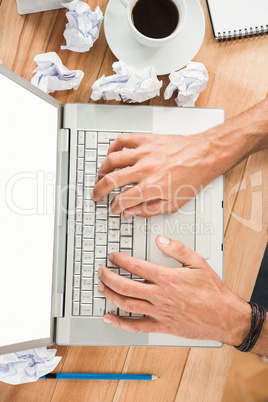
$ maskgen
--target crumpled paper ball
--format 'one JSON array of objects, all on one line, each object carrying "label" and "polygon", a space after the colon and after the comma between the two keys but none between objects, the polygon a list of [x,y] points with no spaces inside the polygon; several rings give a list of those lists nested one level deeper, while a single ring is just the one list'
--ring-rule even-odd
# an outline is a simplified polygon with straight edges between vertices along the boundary
[{"label": "crumpled paper ball", "polygon": [[170,82],[166,89],[164,93],[164,99],[170,99],[172,95],[175,91],[178,91],[178,95],[175,100],[178,106],[184,106],[193,107],[199,95],[206,87],[208,80],[208,74],[206,69],[202,63],[194,62],[189,62],[185,68],[176,72],[172,72],[169,76]]},{"label": "crumpled paper ball", "polygon": [[115,100],[120,101],[122,100],[127,103],[139,102],[140,103],[159,95],[162,85],[162,81],[159,81],[156,75],[155,69],[152,67],[148,67],[140,69],[128,65],[121,61],[113,63],[112,67],[116,74],[106,77],[104,75],[93,84],[91,98],[95,101],[102,98],[105,100]]},{"label": "crumpled paper ball", "polygon": [[84,75],[83,71],[79,70],[70,70],[62,64],[60,57],[54,52],[50,52],[41,54],[35,56],[34,60],[38,66],[34,71],[37,74],[31,79],[31,83],[42,90],[47,93],[52,93],[57,90],[62,90],[77,89]]},{"label": "crumpled paper ball", "polygon": [[66,49],[77,52],[84,52],[89,51],[93,44],[99,37],[99,32],[103,18],[102,12],[99,6],[96,7],[94,12],[91,10],[89,5],[82,1],[76,0],[71,1],[73,2],[65,3],[61,4],[70,10],[66,14],[68,21],[66,28],[63,34],[66,40],[66,46],[61,46],[61,49]]},{"label": "crumpled paper ball", "polygon": [[45,347],[41,347],[30,350],[2,355],[0,355],[0,381],[10,384],[15,385],[37,381],[40,377],[53,371],[60,361],[62,357],[55,356],[57,351],[56,349],[48,349]]}]

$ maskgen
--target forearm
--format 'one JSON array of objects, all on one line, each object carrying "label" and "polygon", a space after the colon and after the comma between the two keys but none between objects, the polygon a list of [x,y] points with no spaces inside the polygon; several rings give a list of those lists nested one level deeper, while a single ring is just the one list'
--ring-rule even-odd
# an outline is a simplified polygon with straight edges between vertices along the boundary
[{"label": "forearm", "polygon": [[222,125],[214,128],[203,134],[209,138],[208,152],[208,156],[211,160],[211,165],[215,171],[215,177],[226,172],[241,161],[246,157],[253,153],[268,147],[268,97],[261,102],[253,107],[235,117],[228,120]]}]

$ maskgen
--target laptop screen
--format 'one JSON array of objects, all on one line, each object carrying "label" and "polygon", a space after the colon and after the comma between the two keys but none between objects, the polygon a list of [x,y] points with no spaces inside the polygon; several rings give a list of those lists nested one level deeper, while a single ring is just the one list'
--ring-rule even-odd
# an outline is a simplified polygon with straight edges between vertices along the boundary
[{"label": "laptop screen", "polygon": [[58,109],[32,93],[9,78],[0,73],[0,223],[1,227],[0,260],[0,347],[50,337],[53,254],[54,220],[54,197],[56,170],[57,131],[58,123]]}]

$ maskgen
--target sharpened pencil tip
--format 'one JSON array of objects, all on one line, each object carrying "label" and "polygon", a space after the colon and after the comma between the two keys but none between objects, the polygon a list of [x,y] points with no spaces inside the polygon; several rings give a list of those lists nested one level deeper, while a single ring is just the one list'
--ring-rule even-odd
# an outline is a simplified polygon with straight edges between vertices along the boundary
[{"label": "sharpened pencil tip", "polygon": [[152,380],[155,380],[160,378],[160,377],[153,375],[152,376]]}]

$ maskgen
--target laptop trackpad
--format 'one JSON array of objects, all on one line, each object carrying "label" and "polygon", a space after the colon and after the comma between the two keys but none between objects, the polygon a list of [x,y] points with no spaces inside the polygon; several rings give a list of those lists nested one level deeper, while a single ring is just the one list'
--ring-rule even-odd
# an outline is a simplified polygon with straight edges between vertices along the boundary
[{"label": "laptop trackpad", "polygon": [[173,267],[182,266],[175,260],[167,256],[159,250],[155,242],[155,240],[158,235],[163,235],[169,238],[180,241],[193,250],[195,247],[195,220],[196,216],[195,205],[196,202],[194,198],[184,205],[180,210],[173,214],[167,214],[151,217],[148,221],[147,253],[147,260],[157,264]]}]

